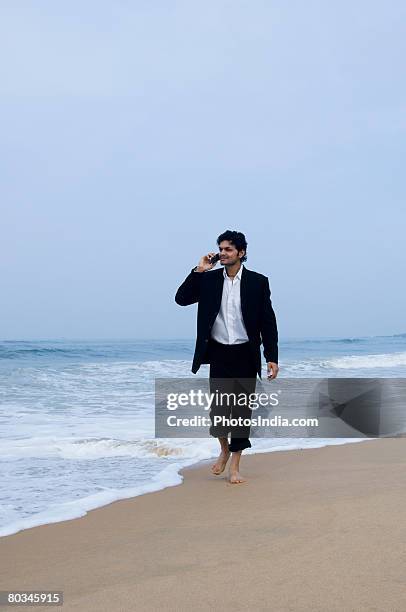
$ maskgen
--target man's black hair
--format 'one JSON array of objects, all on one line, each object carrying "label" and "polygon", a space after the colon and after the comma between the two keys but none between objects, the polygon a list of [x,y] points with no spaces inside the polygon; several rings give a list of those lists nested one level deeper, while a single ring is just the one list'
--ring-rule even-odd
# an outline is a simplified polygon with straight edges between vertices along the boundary
[{"label": "man's black hair", "polygon": [[240,258],[241,263],[247,260],[246,252],[247,250],[247,243],[244,234],[240,232],[228,230],[223,233],[217,238],[217,246],[224,240],[226,240],[233,244],[238,251],[244,250],[245,252],[244,256]]}]

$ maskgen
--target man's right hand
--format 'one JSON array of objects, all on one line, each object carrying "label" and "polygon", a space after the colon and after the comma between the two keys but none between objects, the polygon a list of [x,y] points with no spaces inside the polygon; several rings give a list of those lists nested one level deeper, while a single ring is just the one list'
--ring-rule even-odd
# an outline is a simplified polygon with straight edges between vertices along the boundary
[{"label": "man's right hand", "polygon": [[215,252],[211,252],[206,255],[202,256],[196,268],[196,272],[204,272],[212,269],[216,264],[214,264],[210,263],[210,259],[216,254]]}]

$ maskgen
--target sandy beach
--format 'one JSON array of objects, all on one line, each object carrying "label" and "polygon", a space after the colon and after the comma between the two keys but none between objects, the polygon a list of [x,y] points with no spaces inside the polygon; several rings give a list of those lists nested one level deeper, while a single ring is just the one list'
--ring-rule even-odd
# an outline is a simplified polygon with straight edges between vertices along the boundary
[{"label": "sandy beach", "polygon": [[[184,484],[128,500],[120,501],[90,512],[83,518],[34,528],[0,539],[0,590],[64,590],[63,610],[110,612],[118,610],[222,610],[401,611],[406,610],[405,576],[406,572],[406,438],[384,439],[313,449],[277,452],[243,457],[241,467],[248,481],[241,485],[229,485],[224,475],[217,477],[210,474],[209,462],[183,471]],[[45,610],[50,607],[30,607],[25,609]]]}]

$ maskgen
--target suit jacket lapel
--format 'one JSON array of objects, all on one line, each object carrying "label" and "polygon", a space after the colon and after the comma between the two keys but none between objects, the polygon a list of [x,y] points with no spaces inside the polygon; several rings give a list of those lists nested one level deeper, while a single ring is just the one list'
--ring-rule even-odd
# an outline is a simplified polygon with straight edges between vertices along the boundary
[{"label": "suit jacket lapel", "polygon": [[249,271],[243,266],[241,277],[240,296],[242,316],[243,317],[244,323],[248,331],[247,325],[249,317],[248,316],[248,303],[249,281]]},{"label": "suit jacket lapel", "polygon": [[223,290],[224,279],[223,272],[223,268],[218,270],[217,276],[215,280],[215,287],[214,296],[213,311],[217,315],[220,309],[221,305]]}]

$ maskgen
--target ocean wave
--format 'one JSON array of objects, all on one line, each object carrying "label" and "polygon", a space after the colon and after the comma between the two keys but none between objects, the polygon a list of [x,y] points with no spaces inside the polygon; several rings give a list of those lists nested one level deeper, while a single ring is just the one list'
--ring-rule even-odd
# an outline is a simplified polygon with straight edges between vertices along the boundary
[{"label": "ocean wave", "polygon": [[79,359],[88,357],[95,358],[106,358],[111,355],[108,351],[99,350],[89,347],[67,347],[63,348],[38,346],[39,347],[14,348],[10,348],[0,345],[0,359],[28,359],[38,357],[60,358]]},{"label": "ocean wave", "polygon": [[153,358],[157,355],[164,359],[168,355],[178,354],[193,355],[193,342],[184,340],[126,340],[116,341],[112,340],[100,341],[93,341],[89,340],[77,341],[40,340],[36,341],[12,341],[2,340],[0,344],[0,359],[25,359],[41,357],[51,359],[85,359],[89,358],[106,359],[125,359],[140,360]]},{"label": "ocean wave", "polygon": [[339,357],[319,362],[321,367],[343,369],[356,369],[389,368],[406,366],[406,352],[401,352],[397,353],[381,354],[354,355]]},{"label": "ocean wave", "polygon": [[[5,347],[0,346],[0,359],[12,359],[24,357],[47,356],[54,356],[63,355],[65,356],[72,355],[72,351],[66,349],[54,348],[56,347],[50,348],[41,347],[39,348],[27,348],[9,349]],[[75,352],[77,355],[77,350]]]},{"label": "ocean wave", "polygon": [[352,337],[330,337],[328,336],[324,337],[304,338],[293,338],[285,340],[281,339],[280,344],[282,345],[296,344],[300,345],[317,344],[325,345],[330,344],[350,344],[374,342],[374,341],[382,339],[406,339],[406,333],[398,333],[400,334],[386,335],[358,336]]},{"label": "ocean wave", "polygon": [[[61,439],[53,438],[33,437],[28,439],[10,440],[4,440],[0,449],[0,458],[7,459],[30,458],[45,458],[56,457],[66,459],[95,460],[113,457],[149,458],[164,458],[177,457],[187,459],[200,459],[207,454],[206,443],[197,445],[195,439],[145,439],[123,440],[103,437],[97,438]],[[212,445],[212,440],[208,438],[207,442]]]},{"label": "ocean wave", "polygon": [[[56,503],[44,511],[35,513],[30,516],[21,519],[15,518],[7,524],[0,525],[0,537],[11,535],[23,530],[42,525],[55,523],[85,516],[88,511],[104,506],[116,501],[130,498],[164,489],[168,487],[179,485],[183,482],[183,476],[179,473],[179,469],[194,464],[194,459],[177,464],[169,464],[158,474],[152,475],[148,482],[126,488],[112,488],[102,487],[102,490],[79,499],[74,499],[60,503]],[[9,504],[9,508],[12,512],[15,508]]]}]

